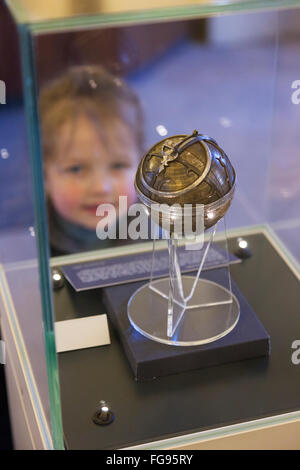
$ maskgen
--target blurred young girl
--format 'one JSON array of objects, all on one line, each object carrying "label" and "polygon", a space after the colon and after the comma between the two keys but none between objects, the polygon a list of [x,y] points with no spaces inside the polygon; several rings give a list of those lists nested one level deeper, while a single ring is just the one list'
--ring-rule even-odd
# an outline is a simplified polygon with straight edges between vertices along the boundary
[{"label": "blurred young girl", "polygon": [[44,88],[41,92],[39,101],[44,161],[45,189],[47,197],[51,246],[53,255],[96,249],[117,244],[112,240],[99,240],[96,235],[96,227],[99,221],[96,210],[99,205],[106,203],[113,204],[118,214],[119,196],[127,196],[128,207],[135,201],[134,180],[135,172],[143,151],[143,116],[138,98],[121,79],[112,76],[100,66],[82,66],[72,68],[63,76]]}]

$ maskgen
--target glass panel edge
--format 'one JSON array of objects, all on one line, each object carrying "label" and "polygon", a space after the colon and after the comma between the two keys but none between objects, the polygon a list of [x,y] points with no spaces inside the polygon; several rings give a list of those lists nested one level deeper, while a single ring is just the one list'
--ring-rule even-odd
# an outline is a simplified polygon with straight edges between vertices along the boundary
[{"label": "glass panel edge", "polygon": [[[34,195],[34,199],[35,221],[39,221],[35,228],[36,234],[40,284],[41,300],[43,319],[48,382],[53,445],[56,450],[64,449],[61,411],[60,402],[60,393],[58,371],[55,342],[52,298],[50,288],[50,270],[48,262],[49,256],[49,244],[47,238],[47,223],[45,210],[43,210],[46,206],[40,203],[43,201],[43,190],[41,186],[43,183],[43,173],[41,164],[39,135],[38,128],[37,108],[34,77],[35,76],[32,53],[32,38],[29,29],[25,24],[18,27],[22,64],[24,101],[27,118],[27,130],[29,142],[32,171],[32,180]],[[58,408],[59,412],[54,414]]]},{"label": "glass panel edge", "polygon": [[16,22],[20,24],[27,24],[33,33],[37,34],[41,32],[50,31],[57,31],[63,29],[69,29],[99,25],[116,25],[147,22],[188,19],[223,14],[240,13],[263,10],[287,9],[300,6],[300,0],[269,0],[223,1],[211,4],[211,2],[205,3],[168,7],[154,8],[132,11],[106,12],[65,17],[61,16],[41,20],[39,19],[30,18],[30,12],[23,7],[21,2],[17,2],[14,0],[5,0]]}]

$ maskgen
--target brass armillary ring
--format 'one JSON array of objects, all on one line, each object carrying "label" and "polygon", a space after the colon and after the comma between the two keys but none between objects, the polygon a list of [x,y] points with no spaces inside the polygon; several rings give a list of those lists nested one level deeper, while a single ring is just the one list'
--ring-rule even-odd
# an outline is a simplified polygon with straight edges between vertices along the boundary
[{"label": "brass armillary ring", "polygon": [[215,140],[206,135],[194,131],[192,135],[178,135],[167,138],[155,144],[143,157],[136,174],[135,186],[138,197],[148,208],[152,204],[178,204],[182,206],[191,203],[193,207],[200,204],[204,205],[205,228],[212,226],[223,216],[230,206],[233,196],[236,177],[234,169],[228,157]]}]

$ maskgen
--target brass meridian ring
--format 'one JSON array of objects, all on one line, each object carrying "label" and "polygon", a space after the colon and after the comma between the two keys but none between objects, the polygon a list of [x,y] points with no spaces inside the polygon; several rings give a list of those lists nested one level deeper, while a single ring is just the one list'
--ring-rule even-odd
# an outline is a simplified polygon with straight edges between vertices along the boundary
[{"label": "brass meridian ring", "polygon": [[150,186],[148,184],[144,177],[143,172],[143,165],[141,165],[140,170],[140,177],[143,184],[150,192],[158,196],[169,198],[174,198],[174,196],[179,196],[185,194],[191,190],[199,185],[206,177],[209,171],[210,171],[212,158],[210,149],[207,145],[203,140],[199,140],[199,142],[204,148],[206,153],[207,159],[205,168],[201,176],[197,179],[190,185],[183,189],[175,191],[171,193],[157,190]]}]

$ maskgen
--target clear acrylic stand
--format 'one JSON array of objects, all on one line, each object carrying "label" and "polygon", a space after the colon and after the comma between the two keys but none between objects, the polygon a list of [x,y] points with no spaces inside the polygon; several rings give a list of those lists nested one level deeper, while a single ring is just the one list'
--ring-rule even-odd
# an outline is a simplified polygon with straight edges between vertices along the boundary
[{"label": "clear acrylic stand", "polygon": [[[156,265],[161,257],[161,251],[156,249],[155,238],[153,244],[152,266],[150,282],[134,293],[128,304],[128,313],[129,319],[134,328],[146,337],[162,343],[179,346],[190,346],[208,343],[216,340],[228,334],[237,324],[239,317],[239,304],[232,292],[229,257],[225,216],[219,223],[208,231],[205,243],[199,247],[198,239],[188,241],[184,244],[173,235],[166,241],[168,248],[169,276],[161,279],[156,279]],[[183,274],[181,264],[186,265],[190,258],[193,262],[195,274]],[[213,270],[215,281],[203,278],[203,273],[210,267],[218,265]],[[223,235],[217,244],[213,241],[221,230]]]}]

